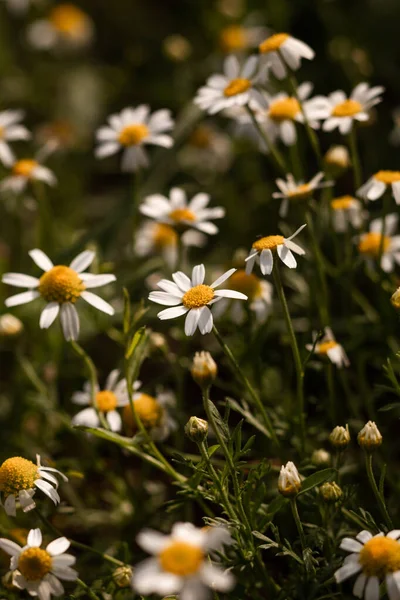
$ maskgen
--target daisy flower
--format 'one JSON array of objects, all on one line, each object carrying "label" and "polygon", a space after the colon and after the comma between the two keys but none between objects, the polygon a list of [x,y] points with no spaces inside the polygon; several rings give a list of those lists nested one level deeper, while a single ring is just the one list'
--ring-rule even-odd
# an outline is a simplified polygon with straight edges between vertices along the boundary
[{"label": "daisy flower", "polygon": [[10,516],[16,516],[16,503],[19,502],[24,513],[34,509],[36,504],[33,498],[36,488],[45,493],[56,505],[61,501],[57,490],[58,482],[52,473],[57,473],[65,482],[68,478],[55,468],[41,466],[40,456],[36,455],[37,464],[21,457],[13,457],[4,461],[0,467],[0,500],[6,512]]},{"label": "daisy flower", "polygon": [[148,196],[140,206],[139,209],[141,213],[157,221],[173,226],[179,230],[190,228],[194,228],[202,232],[212,235],[218,233],[218,229],[215,224],[209,220],[223,218],[225,214],[225,209],[221,207],[207,208],[210,198],[209,194],[203,193],[197,193],[188,203],[186,193],[182,188],[172,188],[168,198],[159,194]]},{"label": "daisy flower", "polygon": [[381,533],[374,536],[369,531],[363,530],[354,538],[343,538],[339,548],[351,553],[345,559],[343,566],[335,572],[336,583],[341,583],[354,575],[358,574],[353,589],[353,593],[356,597],[368,600],[380,600],[380,581],[384,579],[389,600],[398,600],[400,593],[400,544],[397,540],[400,536],[400,530],[394,530],[385,535]]},{"label": "daisy flower", "polygon": [[[90,382],[85,383],[83,391],[75,392],[71,399],[74,404],[90,406],[76,414],[72,419],[72,425],[83,425],[89,427],[99,427],[101,423],[97,412],[102,413],[107,421],[111,430],[116,432],[121,430],[122,426],[122,422],[121,417],[116,408],[126,406],[129,402],[125,378],[119,381],[120,370],[116,369],[111,372],[107,378],[103,391],[96,385],[95,392],[95,402],[97,410],[92,406],[91,387]],[[136,389],[140,382],[135,382],[134,389]]]},{"label": "daisy flower", "polygon": [[364,219],[364,213],[362,204],[359,200],[347,194],[346,196],[338,197],[331,200],[330,205],[332,212],[332,221],[334,230],[338,233],[342,233],[348,230],[350,224],[355,230],[360,228]]},{"label": "daisy flower", "polygon": [[289,461],[284,467],[282,464],[278,480],[278,489],[281,494],[286,497],[289,497],[297,495],[301,488],[301,480],[300,475],[296,467],[293,462]]},{"label": "daisy flower", "polygon": [[362,186],[358,189],[357,194],[364,199],[374,201],[383,195],[390,185],[391,191],[397,204],[400,204],[400,171],[395,171],[381,170],[376,173]]},{"label": "daisy flower", "polygon": [[193,335],[198,327],[202,335],[209,333],[213,326],[213,317],[209,307],[223,297],[247,300],[247,296],[241,293],[230,289],[214,290],[229,278],[237,269],[230,269],[210,285],[204,285],[205,273],[205,268],[203,264],[193,267],[191,279],[182,272],[177,272],[172,275],[174,282],[164,279],[158,282],[158,286],[162,291],[150,292],[149,299],[156,303],[172,307],[159,312],[157,316],[162,320],[175,318],[187,314],[185,322],[185,334],[189,336]]},{"label": "daisy flower", "polygon": [[178,154],[178,159],[184,169],[195,169],[201,172],[204,171],[213,173],[226,171],[231,165],[233,158],[233,146],[231,137],[211,123],[201,123],[195,128],[180,152]]},{"label": "daisy flower", "polygon": [[[371,108],[382,101],[381,95],[385,88],[378,86],[370,88],[367,83],[360,83],[353,90],[349,98],[347,98],[345,92],[340,90],[332,93],[325,99],[325,116],[322,118],[326,119],[322,127],[324,131],[330,131],[338,127],[341,134],[346,135],[351,131],[354,121],[364,122],[369,119],[369,112]],[[321,98],[321,110],[323,110],[324,101]]]},{"label": "daisy flower", "polygon": [[[145,428],[150,434],[152,439],[156,441],[164,441],[169,435],[173,431],[177,429],[177,422],[171,417],[171,412],[175,407],[176,402],[174,394],[169,391],[159,390],[154,396],[138,391],[134,394],[133,399],[135,414],[138,417]],[[131,410],[130,403],[123,408],[123,422],[130,435],[134,435],[138,430],[136,419]],[[140,382],[136,382],[139,384],[135,389],[136,391],[140,388]]]},{"label": "daisy flower", "polygon": [[221,49],[226,53],[242,52],[258,46],[266,36],[268,32],[265,27],[236,24],[230,24],[223,28],[219,33],[219,40]]},{"label": "daisy flower", "polygon": [[224,60],[224,73],[212,75],[207,81],[205,86],[199,89],[194,101],[201,109],[206,111],[210,114],[215,114],[223,110],[235,107],[242,107],[249,104],[250,99],[254,97],[255,90],[254,86],[258,83],[265,81],[265,69],[259,70],[259,64],[257,56],[248,57],[242,67],[235,56],[231,55]]},{"label": "daisy flower", "polygon": [[[16,194],[22,193],[26,188],[29,182],[36,181],[40,181],[49,185],[50,186],[56,186],[57,180],[54,174],[51,170],[40,163],[40,157],[43,157],[44,153],[40,152],[34,159],[22,159],[13,161],[9,166],[11,170],[11,174],[5,177],[0,184],[0,191],[10,191]],[[47,154],[47,149],[44,150]]]},{"label": "daisy flower", "polygon": [[86,46],[91,43],[94,35],[94,30],[93,23],[90,17],[77,6],[69,3],[62,3],[52,7],[46,19],[37,20],[30,25],[27,32],[28,40],[33,47],[40,50],[47,50],[55,47],[66,48],[78,48]]},{"label": "daisy flower", "polygon": [[324,176],[324,172],[320,172],[305,184],[303,181],[296,182],[292,174],[288,174],[286,177],[286,181],[282,179],[277,179],[276,184],[280,191],[272,194],[273,197],[282,199],[279,213],[281,217],[286,217],[289,207],[290,202],[292,201],[296,202],[310,198],[316,189],[332,186],[333,182],[330,181],[322,182],[321,181]]},{"label": "daisy flower", "polygon": [[[350,362],[344,349],[335,339],[331,328],[325,326],[324,334],[321,340],[316,343],[314,348],[314,344],[306,344],[306,348],[310,353],[314,349],[314,353],[322,357],[326,357],[339,368],[348,367]],[[318,334],[315,332],[313,336],[313,341],[317,340]]]},{"label": "daisy flower", "polygon": [[281,261],[290,268],[296,268],[297,264],[293,252],[299,255],[304,255],[305,251],[299,246],[292,241],[307,225],[303,225],[299,228],[288,239],[280,235],[274,235],[260,238],[254,242],[249,254],[245,260],[247,264],[245,273],[250,274],[256,261],[260,264],[260,269],[263,275],[268,275],[272,273],[274,259],[272,254],[277,253]]},{"label": "daisy flower", "polygon": [[11,167],[16,161],[15,157],[9,145],[9,142],[20,140],[28,140],[31,136],[30,132],[23,126],[20,123],[24,115],[23,111],[17,110],[7,110],[0,113],[0,161],[7,167]]},{"label": "daisy flower", "polygon": [[119,113],[111,115],[108,119],[108,125],[101,127],[96,133],[96,138],[99,144],[95,152],[97,158],[102,159],[123,150],[122,163],[122,170],[126,172],[132,172],[148,165],[148,158],[143,146],[148,145],[154,145],[169,148],[174,144],[171,136],[164,133],[170,131],[174,125],[170,111],[166,109],[158,110],[151,115],[149,105],[141,105],[135,108],[126,108]]},{"label": "daisy flower", "polygon": [[297,70],[300,66],[302,58],[310,60],[314,59],[315,53],[310,46],[286,33],[278,33],[269,37],[259,45],[259,53],[264,56],[267,63],[270,67],[274,75],[279,79],[285,78],[287,74],[287,66],[291,70]]},{"label": "daisy flower", "polygon": [[[230,288],[244,294],[248,297],[248,308],[255,313],[255,318],[258,323],[264,323],[271,312],[272,308],[273,285],[269,282],[256,276],[254,273],[249,274],[243,269],[238,269],[231,277],[229,283]],[[229,309],[230,318],[237,324],[242,324],[246,318],[246,312],[241,302],[225,298],[218,302],[213,310],[215,316],[221,316]]]},{"label": "daisy flower", "polygon": [[109,315],[114,315],[114,308],[98,296],[87,290],[91,288],[99,287],[115,281],[115,276],[111,274],[105,274],[97,275],[83,272],[94,261],[95,253],[91,251],[85,251],[81,253],[71,262],[70,266],[58,265],[54,266],[45,253],[38,249],[34,249],[28,253],[37,266],[45,272],[39,279],[28,275],[16,273],[5,273],[2,278],[3,283],[19,287],[27,287],[28,291],[9,297],[5,302],[7,307],[16,306],[30,302],[41,296],[47,303],[40,316],[40,328],[48,329],[59,314],[64,335],[67,340],[76,340],[79,335],[79,318],[75,304],[80,297],[96,308]]},{"label": "daisy flower", "polygon": [[72,568],[76,560],[75,556],[65,553],[71,543],[64,537],[58,538],[49,543],[45,549],[41,549],[42,541],[42,534],[40,529],[33,529],[29,531],[26,545],[22,547],[7,538],[0,538],[0,548],[11,556],[10,568],[13,572],[13,585],[22,590],[27,590],[30,596],[36,596],[41,600],[49,600],[52,595],[59,597],[65,594],[64,588],[60,580],[75,581],[78,577],[77,571]]},{"label": "daisy flower", "polygon": [[398,221],[398,217],[394,214],[386,215],[384,233],[382,241],[383,219],[376,219],[372,221],[368,232],[360,236],[358,246],[359,251],[373,267],[374,261],[379,258],[380,251],[382,245],[382,251],[381,266],[384,272],[393,272],[395,263],[400,264],[400,235],[392,236],[396,229]]},{"label": "daisy flower", "polygon": [[233,575],[212,563],[209,558],[210,552],[221,547],[221,538],[212,531],[217,528],[197,528],[190,523],[176,523],[173,527],[170,535],[164,535],[152,530],[142,530],[137,539],[137,543],[152,556],[137,566],[133,571],[132,584],[133,589],[142,595],[148,595],[154,593],[164,596],[178,593],[180,600],[203,600],[209,597],[208,588],[226,593],[234,587]]}]

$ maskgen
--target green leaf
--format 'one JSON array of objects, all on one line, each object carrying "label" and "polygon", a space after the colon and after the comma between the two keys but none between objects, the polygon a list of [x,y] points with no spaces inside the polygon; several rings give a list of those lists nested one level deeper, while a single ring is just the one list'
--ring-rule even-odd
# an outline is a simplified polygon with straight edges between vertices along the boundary
[{"label": "green leaf", "polygon": [[125,335],[129,332],[130,327],[131,323],[131,315],[130,296],[128,291],[124,286],[123,290],[124,300],[123,323],[123,331]]},{"label": "green leaf", "polygon": [[332,468],[327,468],[311,475],[302,481],[302,486],[300,491],[298,495],[302,494],[325,482],[335,476],[337,473],[336,469]]},{"label": "green leaf", "polygon": [[210,458],[219,448],[219,443],[208,448],[208,454]]},{"label": "green leaf", "polygon": [[218,410],[214,403],[210,400],[208,400],[208,403],[209,409],[213,416],[215,423],[215,424],[218,428],[225,441],[228,441],[229,437],[230,437],[229,430],[226,424],[222,418],[221,415]]},{"label": "green leaf", "polygon": [[393,410],[398,409],[400,408],[400,402],[394,402],[396,403],[391,403],[379,408],[378,411],[380,412],[384,412]]},{"label": "green leaf", "polygon": [[129,359],[132,355],[142,340],[145,333],[145,327],[141,327],[134,335],[127,349],[125,356],[126,359]]},{"label": "green leaf", "polygon": [[274,515],[278,513],[284,505],[288,503],[288,500],[280,494],[278,496],[271,501],[268,505],[267,512],[267,516],[271,519],[272,519]]}]

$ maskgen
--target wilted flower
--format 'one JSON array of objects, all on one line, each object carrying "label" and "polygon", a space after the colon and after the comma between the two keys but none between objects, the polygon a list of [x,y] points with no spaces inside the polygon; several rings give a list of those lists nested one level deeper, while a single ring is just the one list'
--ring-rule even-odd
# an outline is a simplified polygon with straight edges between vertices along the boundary
[{"label": "wilted flower", "polygon": [[395,263],[400,264],[400,235],[392,236],[397,227],[398,222],[398,218],[396,214],[390,214],[385,217],[384,233],[382,236],[383,226],[383,219],[376,219],[370,222],[369,232],[361,235],[359,239],[358,248],[359,252],[363,255],[373,269],[375,262],[379,257],[380,252],[382,252],[381,261],[382,270],[386,272],[392,272],[395,267]]},{"label": "wilted flower", "polygon": [[377,199],[383,195],[389,186],[390,186],[392,193],[397,204],[400,204],[400,171],[395,171],[381,170],[374,174],[364,185],[360,187],[357,193],[362,198],[373,201]]},{"label": "wilted flower", "polygon": [[333,447],[338,450],[342,450],[346,448],[350,442],[350,435],[348,426],[346,423],[346,427],[340,426],[336,426],[332,431],[329,436],[329,440]]},{"label": "wilted flower", "polygon": [[191,441],[198,442],[202,442],[207,439],[208,431],[209,427],[207,421],[197,417],[193,416],[189,420],[185,426],[185,432]]},{"label": "wilted flower", "polygon": [[288,461],[285,466],[282,466],[280,472],[278,480],[278,489],[281,494],[286,497],[291,497],[297,495],[301,488],[301,481],[300,476],[296,467],[293,462]]},{"label": "wilted flower", "polygon": [[361,202],[352,196],[346,195],[347,196],[338,197],[333,199],[330,204],[332,211],[332,221],[334,229],[337,233],[342,233],[348,230],[350,224],[354,229],[359,229],[363,223],[364,217],[363,207]]},{"label": "wilted flower", "polygon": [[249,254],[246,259],[246,273],[251,274],[256,260],[259,264],[262,275],[268,275],[272,273],[274,260],[273,253],[277,253],[281,261],[289,268],[296,268],[297,263],[292,251],[299,255],[304,255],[305,251],[299,246],[292,241],[307,225],[303,225],[299,228],[288,239],[280,235],[274,235],[262,237],[254,242]]},{"label": "wilted flower", "polygon": [[357,439],[358,443],[360,447],[368,451],[372,451],[379,447],[382,443],[382,436],[379,430],[376,425],[374,421],[368,421],[368,423],[362,428],[358,434]]},{"label": "wilted flower", "polygon": [[201,351],[203,352],[196,352],[191,367],[191,373],[194,380],[201,388],[208,387],[213,383],[217,376],[218,368],[217,370],[217,365],[209,352]]},{"label": "wilted flower", "polygon": [[[343,347],[336,341],[332,331],[329,327],[325,327],[324,335],[321,340],[316,343],[314,347],[314,344],[307,344],[306,346],[307,350],[311,352],[314,348],[314,353],[321,356],[327,356],[331,362],[339,368],[348,367],[350,364],[349,360]],[[318,335],[315,331],[314,336],[314,342]]]},{"label": "wilted flower", "polygon": [[274,198],[282,199],[279,213],[282,218],[286,217],[288,212],[289,206],[291,202],[296,202],[308,199],[312,196],[315,190],[326,187],[332,186],[333,182],[329,181],[321,182],[324,176],[324,172],[319,172],[308,182],[301,181],[296,182],[292,174],[289,173],[286,177],[286,181],[280,178],[276,180],[276,184],[280,191],[272,194]]},{"label": "wilted flower", "polygon": [[23,327],[23,323],[18,318],[13,315],[9,313],[6,313],[0,316],[0,337],[11,337],[17,335],[22,331]]},{"label": "wilted flower", "polygon": [[266,57],[267,64],[270,66],[273,73],[278,79],[283,79],[287,74],[287,66],[291,70],[297,70],[300,66],[302,57],[311,61],[316,55],[310,46],[286,33],[278,33],[270,36],[259,45],[259,53]]}]

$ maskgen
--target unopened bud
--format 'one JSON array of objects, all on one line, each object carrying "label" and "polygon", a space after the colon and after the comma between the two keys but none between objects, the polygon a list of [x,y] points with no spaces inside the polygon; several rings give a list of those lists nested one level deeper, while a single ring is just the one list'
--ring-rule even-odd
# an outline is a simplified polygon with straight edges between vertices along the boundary
[{"label": "unopened bud", "polygon": [[185,427],[185,433],[192,441],[197,442],[203,442],[207,438],[208,432],[208,422],[198,417],[192,416],[187,423]]},{"label": "unopened bud", "polygon": [[186,60],[190,55],[192,51],[191,45],[188,39],[179,34],[174,34],[165,38],[163,42],[163,48],[164,52],[169,59],[176,62],[181,62]]},{"label": "unopened bud", "polygon": [[332,431],[329,436],[329,440],[333,447],[338,450],[342,450],[346,448],[350,442],[350,435],[347,423],[346,427],[336,426]]},{"label": "unopened bud", "polygon": [[314,466],[322,466],[330,463],[331,457],[330,453],[324,449],[320,448],[322,449],[318,449],[313,452],[311,457],[311,461]]},{"label": "unopened bud", "polygon": [[398,288],[393,294],[391,297],[391,302],[393,306],[397,309],[400,309],[400,288]]},{"label": "unopened bud", "polygon": [[0,337],[11,337],[17,335],[21,332],[23,328],[23,324],[18,318],[13,315],[9,313],[6,313],[0,316]]},{"label": "unopened bud", "polygon": [[131,583],[132,575],[132,568],[127,565],[125,565],[115,569],[112,575],[112,577],[117,586],[121,588],[125,588],[130,587]]},{"label": "unopened bud", "polygon": [[345,146],[341,145],[337,145],[331,147],[327,152],[324,157],[324,162],[327,168],[330,172],[334,174],[338,174],[349,167],[351,163],[349,152]]},{"label": "unopened bud", "polygon": [[342,489],[334,482],[325,482],[320,488],[320,493],[325,502],[330,503],[335,503],[340,500],[343,494]]},{"label": "unopened bud", "polygon": [[362,448],[369,452],[374,450],[379,447],[382,443],[382,436],[380,432],[375,423],[376,422],[369,421],[362,429],[358,434],[357,439],[360,446]]},{"label": "unopened bud", "polygon": [[296,467],[293,462],[288,462],[286,465],[281,467],[281,469],[278,481],[278,489],[281,494],[286,497],[292,497],[296,495],[300,491],[301,487],[301,483],[300,476]]},{"label": "unopened bud", "polygon": [[207,388],[213,383],[216,378],[217,374],[217,366],[215,362],[209,352],[201,351],[203,352],[197,352],[194,357],[191,368],[191,373],[194,380],[202,389]]}]

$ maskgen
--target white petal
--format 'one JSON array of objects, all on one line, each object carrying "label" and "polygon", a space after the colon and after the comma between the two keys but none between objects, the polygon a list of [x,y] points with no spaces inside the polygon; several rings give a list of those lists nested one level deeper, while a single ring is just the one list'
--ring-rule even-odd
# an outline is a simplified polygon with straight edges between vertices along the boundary
[{"label": "white petal", "polygon": [[292,268],[296,268],[297,264],[297,262],[294,256],[288,247],[287,247],[283,245],[279,245],[277,248],[277,252],[281,260],[287,267]]},{"label": "white petal", "polygon": [[354,585],[353,590],[353,595],[359,598],[362,598],[363,596],[365,585],[367,580],[367,576],[363,573],[361,573],[357,578]]},{"label": "white petal", "polygon": [[73,425],[81,425],[89,427],[99,427],[99,419],[95,410],[92,406],[88,408],[83,410],[78,413],[73,417],[71,421]]},{"label": "white petal", "polygon": [[52,594],[58,597],[63,595],[65,590],[64,589],[63,585],[61,583],[52,573],[48,573],[45,578],[50,587],[51,593]]},{"label": "white petal", "polygon": [[210,287],[212,288],[216,288],[217,287],[227,280],[236,270],[235,268],[229,270],[222,275],[216,280],[212,283]]},{"label": "white petal", "polygon": [[55,302],[50,302],[43,310],[40,316],[40,322],[39,324],[41,329],[46,329],[51,326],[58,314],[60,309],[60,305]]},{"label": "white petal", "polygon": [[62,554],[70,547],[70,543],[68,539],[65,537],[60,537],[51,542],[46,548],[46,551],[53,556],[56,556]]},{"label": "white petal", "polygon": [[183,315],[187,313],[189,309],[188,309],[182,305],[166,309],[158,313],[157,315],[160,320],[164,320],[178,317]]},{"label": "white petal", "polygon": [[365,530],[364,530],[357,534],[356,539],[363,543],[364,544],[371,539],[372,539],[373,536],[372,535],[369,531]]},{"label": "white petal", "polygon": [[100,287],[116,281],[115,275],[111,274],[101,274],[81,273],[80,278],[84,283],[86,289]]},{"label": "white petal", "polygon": [[100,144],[95,150],[95,156],[100,159],[110,156],[118,152],[120,148],[120,147],[119,143],[115,142],[106,142],[108,143]]},{"label": "white petal", "polygon": [[17,544],[12,541],[5,538],[0,538],[0,547],[3,551],[12,556],[17,556],[19,555],[21,551],[21,547]]},{"label": "white petal", "polygon": [[120,431],[122,428],[122,421],[121,417],[117,411],[109,411],[106,416],[106,419],[110,426],[111,431],[116,432]]},{"label": "white petal", "polygon": [[185,321],[185,328],[184,328],[186,336],[191,336],[195,333],[201,314],[202,308],[197,308],[199,309],[191,309],[187,314]]},{"label": "white petal", "polygon": [[345,564],[333,574],[335,578],[337,583],[340,583],[353,575],[361,570],[361,565],[357,562],[352,562]]},{"label": "white petal", "polygon": [[192,285],[195,286],[203,284],[205,276],[205,268],[203,264],[202,264],[195,266],[192,271]]},{"label": "white petal", "polygon": [[170,542],[170,538],[156,531],[148,529],[143,529],[139,534],[136,539],[139,546],[149,554],[158,555],[166,546]]},{"label": "white petal", "polygon": [[349,552],[360,552],[362,548],[363,547],[361,543],[351,538],[344,538],[340,544],[340,548]]},{"label": "white petal", "polygon": [[234,298],[232,299],[246,300],[249,298],[244,294],[235,290],[226,289],[223,290],[218,290],[215,292],[215,296],[219,297]]},{"label": "white petal", "polygon": [[42,535],[40,529],[36,528],[38,529],[34,529],[30,530],[28,535],[27,542],[28,546],[35,547],[40,547],[42,543]]},{"label": "white petal", "polygon": [[198,327],[202,335],[210,333],[212,329],[213,325],[213,318],[212,314],[210,310],[207,306],[203,306],[201,310],[201,314],[198,323]]},{"label": "white petal", "polygon": [[54,265],[45,253],[39,249],[34,249],[30,251],[29,250],[29,254],[32,259],[36,264],[40,268],[44,271],[49,271]]},{"label": "white petal", "polygon": [[54,566],[59,567],[64,567],[73,565],[76,561],[76,557],[70,554],[60,554],[62,555],[54,556],[53,561],[52,560]]},{"label": "white petal", "polygon": [[70,268],[74,270],[78,273],[83,272],[93,261],[95,257],[95,252],[86,250],[78,255],[70,264]]},{"label": "white petal", "polygon": [[63,580],[74,581],[78,578],[78,572],[74,569],[67,567],[57,567],[53,566],[52,571],[53,574],[59,578]]},{"label": "white petal", "polygon": [[60,502],[60,498],[58,493],[54,488],[52,485],[45,481],[40,479],[39,479],[35,481],[35,486],[37,487],[51,499],[54,503],[54,504],[58,504]]},{"label": "white petal", "polygon": [[114,315],[114,308],[107,302],[95,294],[87,291],[83,291],[80,296],[87,302],[99,310],[111,316]]},{"label": "white petal", "polygon": [[11,494],[9,495],[8,495],[4,503],[4,508],[5,510],[7,515],[15,517],[16,515],[16,503],[15,496]]},{"label": "white petal", "polygon": [[118,380],[118,378],[120,374],[120,370],[119,369],[115,369],[111,371],[106,380],[104,388],[105,390],[109,390],[113,391],[115,387]]},{"label": "white petal", "polygon": [[364,599],[367,600],[379,600],[380,595],[379,590],[379,581],[378,577],[372,576],[374,577],[369,577],[365,588]]},{"label": "white petal", "polygon": [[215,589],[222,592],[227,592],[233,588],[235,580],[233,576],[229,571],[225,571],[207,562],[205,562],[202,566],[200,574],[201,578],[206,585],[212,589]]},{"label": "white petal", "polygon": [[79,321],[79,317],[77,312],[75,306],[70,303],[66,303],[61,306],[60,317],[61,323],[65,339],[68,341],[78,339],[79,335],[79,330],[80,326]]},{"label": "white petal", "polygon": [[400,530],[393,530],[389,532],[386,537],[397,540],[400,536]]},{"label": "white petal", "polygon": [[30,290],[25,292],[14,295],[10,297],[5,300],[5,304],[7,307],[11,307],[31,302],[40,296],[39,292]]},{"label": "white petal", "polygon": [[18,287],[33,288],[38,287],[39,283],[39,279],[32,277],[28,275],[16,273],[5,273],[2,277],[2,282],[6,284]]},{"label": "white petal", "polygon": [[174,306],[181,303],[182,298],[167,292],[152,291],[149,295],[149,300],[161,305],[170,306]]},{"label": "white petal", "polygon": [[263,249],[260,255],[260,268],[263,275],[267,275],[271,274],[273,267],[273,256],[271,250],[267,249]]},{"label": "white petal", "polygon": [[191,281],[188,276],[184,274],[185,273],[178,271],[180,272],[173,273],[172,276],[173,279],[180,289],[185,292],[189,290],[192,286]]}]

